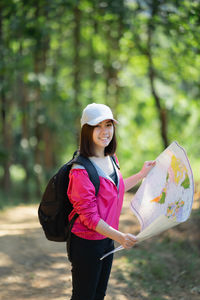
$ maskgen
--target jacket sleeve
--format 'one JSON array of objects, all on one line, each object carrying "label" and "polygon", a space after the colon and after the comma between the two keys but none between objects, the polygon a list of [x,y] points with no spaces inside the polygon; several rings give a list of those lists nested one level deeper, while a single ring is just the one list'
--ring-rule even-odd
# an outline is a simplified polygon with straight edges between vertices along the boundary
[{"label": "jacket sleeve", "polygon": [[69,199],[73,206],[75,210],[79,215],[80,220],[84,225],[90,229],[95,230],[96,227],[100,219],[101,219],[98,212],[97,201],[97,199],[95,195],[95,188],[90,180],[86,170],[84,169],[74,169],[70,171],[69,180],[68,190],[67,192]]}]

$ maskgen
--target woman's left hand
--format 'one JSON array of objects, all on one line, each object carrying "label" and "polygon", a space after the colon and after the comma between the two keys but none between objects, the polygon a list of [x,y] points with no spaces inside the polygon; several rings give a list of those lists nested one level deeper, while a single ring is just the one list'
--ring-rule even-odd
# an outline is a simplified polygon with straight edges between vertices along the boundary
[{"label": "woman's left hand", "polygon": [[140,172],[142,177],[143,177],[143,178],[147,176],[147,175],[154,166],[155,166],[156,162],[155,160],[153,161],[145,161],[143,166]]}]

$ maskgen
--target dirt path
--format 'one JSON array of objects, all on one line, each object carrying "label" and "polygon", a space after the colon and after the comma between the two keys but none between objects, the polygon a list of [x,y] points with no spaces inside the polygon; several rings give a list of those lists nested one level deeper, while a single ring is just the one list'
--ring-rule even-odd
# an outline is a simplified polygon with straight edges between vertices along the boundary
[{"label": "dirt path", "polygon": [[[71,287],[70,264],[66,257],[65,244],[49,242],[45,238],[37,218],[37,205],[30,206],[19,206],[0,213],[0,300],[22,300],[26,299],[33,300],[44,300],[48,299],[65,300],[70,299]],[[117,275],[117,259],[115,259],[107,293],[106,300],[124,300],[133,299],[127,289],[126,285]],[[129,201],[126,200],[121,219],[121,226],[124,230],[136,233],[139,229],[139,225],[128,208]],[[144,299],[151,300],[145,297],[141,297],[141,290],[140,297],[134,297],[134,300]],[[180,298],[187,300],[192,298]]]},{"label": "dirt path", "polygon": [[[32,300],[40,300],[53,299],[62,300],[70,299],[71,289],[71,285],[70,264],[66,257],[65,244],[49,242],[45,238],[37,218],[37,204],[30,206],[19,206],[0,213],[0,300],[11,300],[9,299],[19,300],[27,299]],[[116,283],[115,274],[112,274],[106,300],[116,299],[125,300],[127,299],[125,288],[122,283],[118,287],[116,292]],[[127,222],[127,227],[130,227],[130,222]],[[126,223],[125,219],[121,222]]]}]

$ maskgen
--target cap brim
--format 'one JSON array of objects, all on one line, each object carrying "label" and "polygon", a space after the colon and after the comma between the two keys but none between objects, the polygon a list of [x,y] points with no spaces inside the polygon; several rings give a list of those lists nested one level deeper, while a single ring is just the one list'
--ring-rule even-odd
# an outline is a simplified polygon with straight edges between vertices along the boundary
[{"label": "cap brim", "polygon": [[113,118],[111,118],[100,116],[102,117],[99,117],[89,122],[86,123],[89,125],[94,126],[98,124],[103,121],[107,120],[111,120],[115,123],[118,124],[118,121]]}]

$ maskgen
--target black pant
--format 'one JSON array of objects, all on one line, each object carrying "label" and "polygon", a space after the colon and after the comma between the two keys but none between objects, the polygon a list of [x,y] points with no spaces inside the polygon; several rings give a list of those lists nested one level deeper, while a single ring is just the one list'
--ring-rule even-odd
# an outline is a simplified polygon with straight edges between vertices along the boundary
[{"label": "black pant", "polygon": [[104,299],[106,291],[108,280],[110,275],[113,257],[113,253],[104,259],[100,260],[101,257],[106,253],[114,249],[114,243],[111,239],[107,238],[102,240],[89,240],[78,237],[71,233],[70,245],[68,248],[68,255],[70,258],[72,266],[72,296],[71,300],[100,300]]}]

